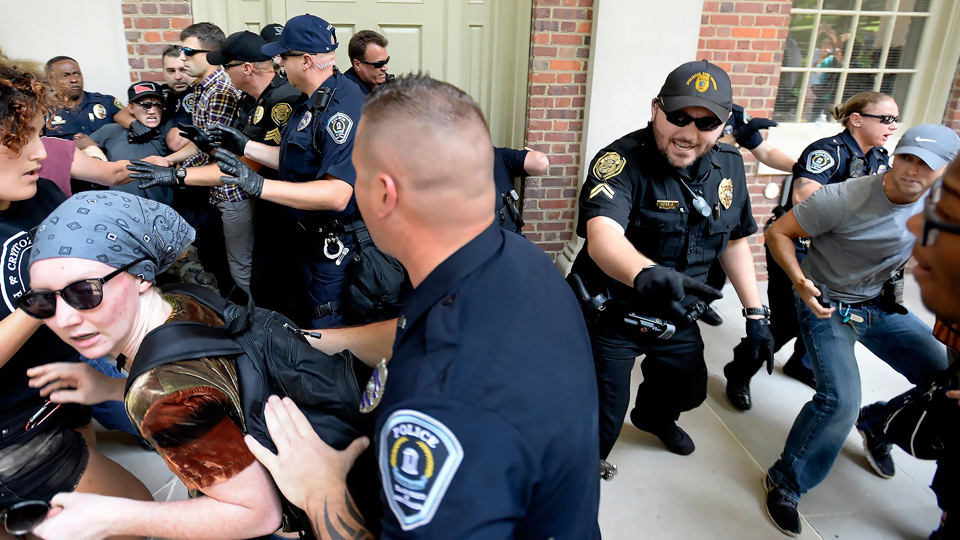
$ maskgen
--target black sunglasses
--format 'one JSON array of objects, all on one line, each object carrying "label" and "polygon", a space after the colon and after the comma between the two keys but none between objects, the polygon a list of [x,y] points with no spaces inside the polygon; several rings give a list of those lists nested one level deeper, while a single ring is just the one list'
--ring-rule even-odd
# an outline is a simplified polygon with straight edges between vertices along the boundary
[{"label": "black sunglasses", "polygon": [[50,509],[50,505],[46,501],[33,500],[16,503],[6,509],[0,511],[0,518],[3,522],[4,527],[7,532],[19,538],[23,537],[44,521]]},{"label": "black sunglasses", "polygon": [[187,47],[181,47],[181,50],[185,56],[192,56],[199,53],[207,53],[211,52],[210,50],[198,49]]},{"label": "black sunglasses", "polygon": [[362,60],[357,60],[362,63],[373,67],[377,69],[381,69],[389,63],[390,58],[388,55],[387,59],[375,62],[369,62]]},{"label": "black sunglasses", "polygon": [[156,109],[160,110],[163,109],[164,104],[160,102],[152,101],[141,101],[139,102],[135,102],[135,104],[145,110]]},{"label": "black sunglasses", "polygon": [[286,59],[293,56],[301,56],[313,54],[319,54],[317,53],[312,53],[297,51],[289,51],[281,53],[276,55],[283,59]]},{"label": "black sunglasses", "polygon": [[935,243],[939,230],[949,234],[960,235],[960,225],[947,223],[937,218],[937,206],[941,199],[943,186],[943,179],[939,178],[933,185],[926,201],[923,214],[924,220],[924,226],[921,241],[921,246],[928,246]]},{"label": "black sunglasses", "polygon": [[693,122],[699,131],[706,132],[713,131],[726,122],[715,116],[711,116],[695,118],[680,111],[667,112],[664,107],[662,100],[657,97],[656,102],[659,108],[663,113],[668,122],[679,127],[684,127]]},{"label": "black sunglasses", "polygon": [[245,63],[243,62],[234,62],[236,63],[232,63],[224,64],[221,66],[223,70],[228,70],[234,67],[241,66]]},{"label": "black sunglasses", "polygon": [[900,118],[899,116],[885,115],[878,115],[860,112],[858,113],[860,116],[873,118],[878,119],[881,124],[888,125],[897,122],[899,122]]},{"label": "black sunglasses", "polygon": [[55,316],[58,294],[71,307],[78,310],[90,310],[99,306],[103,298],[103,287],[105,283],[139,263],[150,259],[146,256],[138,259],[119,268],[102,278],[81,280],[70,284],[58,291],[37,292],[30,290],[18,299],[18,306],[28,315],[37,319],[46,319]]}]

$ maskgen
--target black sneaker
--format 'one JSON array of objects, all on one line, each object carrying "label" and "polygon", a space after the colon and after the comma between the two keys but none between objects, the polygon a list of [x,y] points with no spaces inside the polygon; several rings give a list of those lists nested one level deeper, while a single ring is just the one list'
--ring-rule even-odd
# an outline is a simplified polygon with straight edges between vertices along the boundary
[{"label": "black sneaker", "polygon": [[722,325],[723,321],[722,317],[710,306],[707,306],[704,312],[699,316],[699,320],[704,322],[709,325],[714,326],[718,326]]},{"label": "black sneaker", "polygon": [[870,465],[879,476],[885,479],[892,478],[895,474],[895,469],[894,462],[890,453],[891,449],[891,445],[882,443],[867,430],[861,430],[858,424],[857,429],[863,439],[866,457]]},{"label": "black sneaker", "polygon": [[790,536],[798,536],[801,531],[801,523],[799,513],[797,507],[797,503],[787,497],[783,490],[777,487],[767,475],[762,482],[763,488],[766,493],[765,513],[774,525],[784,534]]},{"label": "black sneaker", "polygon": [[729,371],[734,363],[729,363],[724,368],[724,374],[727,379],[725,390],[728,398],[732,405],[737,409],[741,411],[748,411],[752,406],[752,402],[749,384],[750,380],[749,378],[744,381],[730,375]]},{"label": "black sneaker", "polygon": [[803,365],[801,360],[799,358],[791,357],[784,365],[783,370],[784,374],[799,381],[813,389],[816,389],[816,384],[814,375],[812,370]]}]

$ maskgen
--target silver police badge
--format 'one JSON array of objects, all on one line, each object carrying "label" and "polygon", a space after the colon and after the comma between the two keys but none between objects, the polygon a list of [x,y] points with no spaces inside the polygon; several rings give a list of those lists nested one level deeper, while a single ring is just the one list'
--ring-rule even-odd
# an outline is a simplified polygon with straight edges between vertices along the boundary
[{"label": "silver police badge", "polygon": [[369,379],[360,401],[360,412],[365,413],[372,412],[379,404],[383,396],[388,375],[387,365],[387,361],[384,357],[377,365]]},{"label": "silver police badge", "polygon": [[304,113],[297,127],[297,131],[301,131],[305,129],[310,123],[312,119],[312,114],[309,110]]},{"label": "silver police badge", "polygon": [[402,409],[392,413],[383,424],[378,441],[378,460],[380,467],[383,489],[390,507],[403,530],[409,531],[430,523],[436,512],[463,458],[463,449],[457,438],[441,421],[419,411]]},{"label": "silver police badge", "polygon": [[349,135],[353,125],[353,121],[349,116],[342,112],[338,112],[330,117],[327,123],[326,128],[327,132],[336,144],[343,144]]},{"label": "silver police badge", "polygon": [[101,119],[101,120],[106,118],[107,112],[103,105],[98,103],[93,106],[93,112],[97,119]]}]

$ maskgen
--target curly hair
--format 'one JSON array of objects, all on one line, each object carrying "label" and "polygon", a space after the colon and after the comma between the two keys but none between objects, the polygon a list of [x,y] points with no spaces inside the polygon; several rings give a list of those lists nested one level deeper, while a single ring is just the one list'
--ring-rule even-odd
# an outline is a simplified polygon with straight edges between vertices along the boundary
[{"label": "curly hair", "polygon": [[47,93],[42,83],[32,74],[22,71],[14,66],[0,66],[0,144],[19,154],[20,149],[26,144],[30,135],[30,124],[38,114],[43,116],[47,111]]}]

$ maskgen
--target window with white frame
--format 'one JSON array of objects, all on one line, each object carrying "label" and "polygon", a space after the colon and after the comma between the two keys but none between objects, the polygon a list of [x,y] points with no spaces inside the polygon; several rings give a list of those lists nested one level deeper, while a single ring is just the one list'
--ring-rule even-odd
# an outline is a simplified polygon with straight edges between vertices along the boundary
[{"label": "window with white frame", "polygon": [[773,117],[776,121],[792,123],[832,121],[829,111],[832,106],[845,101],[858,92],[871,90],[884,92],[894,97],[904,113],[903,106],[919,68],[917,60],[923,34],[930,18],[930,0],[794,0],[788,34],[783,55],[781,75]]}]

